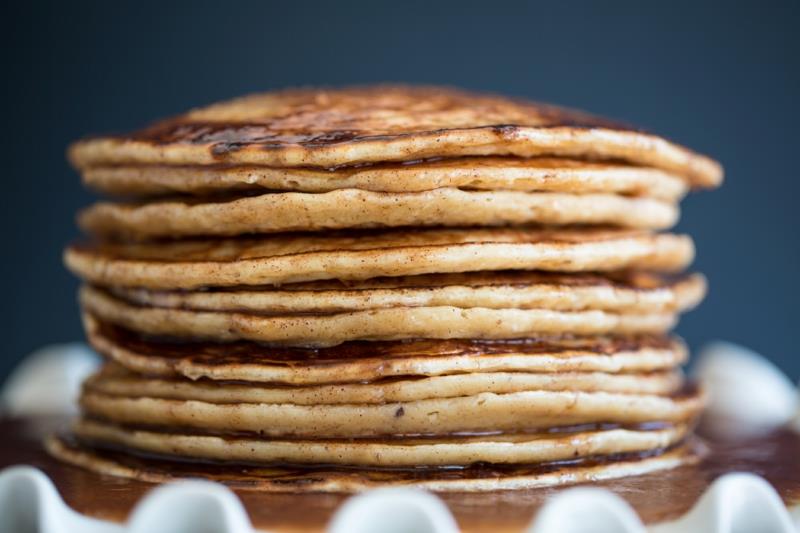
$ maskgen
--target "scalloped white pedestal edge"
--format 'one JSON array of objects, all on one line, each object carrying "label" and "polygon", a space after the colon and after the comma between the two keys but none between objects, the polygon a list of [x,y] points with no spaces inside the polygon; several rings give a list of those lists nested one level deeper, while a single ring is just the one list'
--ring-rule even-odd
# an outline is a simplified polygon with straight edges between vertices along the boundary
[{"label": "scalloped white pedestal edge", "polygon": [[[82,516],[67,506],[48,477],[39,470],[28,466],[14,466],[0,472],[0,532],[80,533],[150,533],[154,532],[185,533],[251,533],[255,531],[242,504],[232,491],[219,484],[202,481],[188,481],[166,484],[153,490],[137,504],[126,524],[117,524]],[[603,489],[582,487],[565,490],[546,503],[535,516],[526,532],[531,533],[672,533],[702,532],[707,533],[797,533],[800,529],[800,506],[787,511],[777,493],[766,481],[752,474],[732,473],[721,477],[713,483],[691,511],[678,520],[646,527],[629,504],[620,497]],[[327,528],[330,533],[456,533],[459,527],[446,506],[436,495],[413,489],[377,489],[352,497],[338,509]]]},{"label": "scalloped white pedestal edge", "polygon": [[[137,504],[125,525],[85,517],[67,506],[49,478],[42,472],[30,466],[19,465],[0,471],[0,533],[238,533],[255,532],[243,505],[233,492],[221,484],[201,481],[185,481],[166,484],[152,490]],[[599,488],[579,487],[562,491],[546,503],[533,518],[527,533],[686,533],[699,531],[706,533],[800,533],[800,505],[787,509],[774,489],[763,478],[747,473],[730,473],[716,480],[688,513],[676,521],[646,527],[628,503],[619,496]],[[764,358],[744,348],[726,343],[716,343],[700,353],[696,375],[712,390],[747,390],[749,395],[718,395],[711,405],[711,415],[737,416],[741,426],[769,421],[774,425],[789,423],[800,431],[796,390],[782,373]],[[74,412],[73,401],[83,379],[97,365],[97,358],[81,343],[48,347],[31,355],[11,376],[0,393],[4,412],[18,415],[67,414]],[[377,489],[351,498],[337,510],[328,526],[329,533],[455,533],[459,528],[445,504],[436,495],[413,489]],[[730,405],[746,398],[747,406]]]}]

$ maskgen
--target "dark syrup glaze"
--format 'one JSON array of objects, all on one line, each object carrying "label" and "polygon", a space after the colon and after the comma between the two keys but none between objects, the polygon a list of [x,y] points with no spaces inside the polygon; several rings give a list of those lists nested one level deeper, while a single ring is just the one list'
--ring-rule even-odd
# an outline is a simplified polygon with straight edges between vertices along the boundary
[{"label": "dark syrup glaze", "polygon": [[[797,503],[800,499],[800,435],[783,430],[761,435],[736,438],[704,435],[710,451],[702,463],[646,475],[592,484],[610,490],[626,499],[646,522],[651,523],[676,518],[690,509],[712,481],[724,473],[735,471],[752,472],[766,478],[787,502]],[[67,423],[62,419],[24,419],[0,421],[0,429],[7,438],[0,440],[0,467],[23,463],[40,468],[49,475],[68,504],[79,511],[95,516],[113,520],[123,520],[138,500],[155,485],[148,483],[99,475],[55,461],[44,452],[41,443],[42,437]],[[468,494],[441,494],[463,531],[522,531],[543,501],[560,489],[539,489],[522,491]],[[322,531],[336,508],[346,499],[347,495],[309,493],[285,494],[266,494],[234,488],[250,514],[254,526],[272,531]]]}]

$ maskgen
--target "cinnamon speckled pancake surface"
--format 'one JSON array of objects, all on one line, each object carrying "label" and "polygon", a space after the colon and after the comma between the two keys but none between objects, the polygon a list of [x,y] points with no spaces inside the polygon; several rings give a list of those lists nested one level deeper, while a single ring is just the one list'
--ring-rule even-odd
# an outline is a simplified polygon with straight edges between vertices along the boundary
[{"label": "cinnamon speckled pancake surface", "polygon": [[376,277],[512,269],[576,272],[636,268],[675,272],[687,266],[694,257],[694,245],[688,236],[596,227],[572,229],[515,228],[402,229],[381,231],[356,231],[332,232],[322,235],[302,233],[220,239],[188,240],[148,243],[116,243],[110,242],[70,246],[65,253],[65,262],[74,273],[94,283],[132,287],[187,289],[212,286],[261,285],[330,279],[357,280]]},{"label": "cinnamon speckled pancake surface", "polygon": [[247,433],[260,438],[285,437],[318,438],[365,438],[387,436],[444,435],[468,433],[541,431],[559,427],[601,423],[628,425],[652,423],[678,423],[691,421],[699,414],[704,402],[704,395],[698,390],[672,395],[651,395],[603,392],[532,390],[504,393],[481,392],[475,395],[380,403],[349,404],[239,403],[216,403],[198,399],[181,399],[152,397],[145,394],[119,395],[88,388],[80,396],[80,407],[85,415],[121,424],[167,428],[192,428],[196,431],[215,433]]},{"label": "cinnamon speckled pancake surface", "polygon": [[664,275],[644,272],[615,272],[604,275],[575,273],[569,274],[529,271],[494,271],[379,278],[347,282],[335,280],[290,284],[274,287],[235,288],[227,290],[163,291],[134,288],[107,288],[112,295],[140,306],[206,311],[227,311],[263,314],[324,313],[397,307],[437,306],[498,308],[549,309],[566,311],[601,310],[620,312],[686,311],[698,304],[706,293],[706,280],[701,274]]},{"label": "cinnamon speckled pancake surface", "polygon": [[52,437],[45,443],[49,453],[65,462],[102,474],[156,483],[163,483],[187,478],[198,479],[206,478],[245,490],[288,493],[317,492],[354,493],[385,486],[409,486],[439,492],[476,492],[529,489],[598,481],[647,474],[698,462],[706,452],[705,446],[691,438],[687,443],[659,453],[641,454],[621,454],[575,462],[571,464],[537,465],[510,465],[506,469],[499,465],[477,466],[459,470],[445,469],[429,472],[410,470],[387,471],[383,470],[319,468],[311,470],[294,467],[259,467],[234,468],[151,458],[144,460],[134,455],[88,447],[69,437]]},{"label": "cinnamon speckled pancake surface", "polygon": [[390,193],[346,189],[323,193],[273,193],[220,200],[175,199],[136,204],[100,202],[80,212],[79,223],[87,233],[110,238],[139,240],[204,236],[227,236],[294,231],[318,231],[349,228],[375,228],[413,226],[499,226],[515,224],[572,225],[603,225],[647,229],[665,229],[675,224],[678,217],[678,207],[658,200],[605,194],[576,195],[557,193],[531,193],[516,191],[467,191],[451,188],[442,188],[429,191],[410,193]]},{"label": "cinnamon speckled pancake surface", "polygon": [[80,292],[81,307],[86,311],[113,323],[144,334],[177,338],[223,341],[247,340],[275,344],[305,346],[330,346],[353,340],[397,340],[418,338],[439,339],[469,338],[482,339],[516,338],[545,335],[572,334],[578,335],[611,334],[664,333],[677,323],[677,313],[661,311],[622,314],[598,310],[574,311],[560,311],[548,309],[515,309],[461,308],[450,306],[416,307],[394,307],[326,314],[266,315],[218,311],[195,311],[180,309],[145,307],[130,304],[101,289],[85,285]]},{"label": "cinnamon speckled pancake surface", "polygon": [[402,376],[437,376],[478,372],[523,372],[546,373],[581,372],[625,373],[655,372],[673,369],[686,361],[687,349],[678,339],[659,336],[623,336],[550,337],[488,341],[471,339],[350,342],[328,348],[308,348],[269,346],[251,342],[226,343],[174,341],[147,337],[101,321],[95,316],[84,314],[84,323],[89,342],[102,355],[133,371],[153,376],[199,378],[302,385],[371,381]]},{"label": "cinnamon speckled pancake surface", "polygon": [[586,113],[530,102],[439,87],[376,86],[344,89],[297,89],[251,95],[197,109],[131,134],[90,139],[73,144],[69,158],[79,168],[113,164],[250,164],[280,167],[332,167],[373,162],[410,161],[432,157],[511,155],[524,157],[541,156],[616,159],[638,165],[658,168],[681,175],[698,187],[719,185],[723,173],[718,163],[664,139]]},{"label": "cinnamon speckled pancake surface", "polygon": [[197,459],[252,464],[358,465],[364,467],[417,468],[421,465],[448,467],[474,464],[479,462],[497,464],[531,464],[570,460],[606,455],[642,452],[667,448],[687,437],[688,426],[684,424],[658,426],[647,429],[629,429],[617,427],[571,431],[432,438],[402,438],[347,440],[317,439],[304,440],[290,439],[261,439],[244,436],[219,436],[168,429],[143,429],[88,419],[80,419],[71,427],[74,434],[85,441],[108,446],[124,447],[131,450],[164,456],[175,455]]},{"label": "cinnamon speckled pancake surface", "polygon": [[362,382],[341,383],[301,386],[271,383],[196,381],[173,378],[160,378],[133,373],[116,363],[109,363],[102,370],[91,377],[84,384],[85,389],[113,395],[128,396],[140,395],[166,399],[187,400],[195,399],[212,403],[290,403],[302,405],[372,404],[465,396],[488,392],[501,394],[529,390],[604,392],[659,395],[676,393],[683,384],[683,374],[677,370],[633,373],[573,372],[476,372],[427,377],[417,376],[406,376]]},{"label": "cinnamon speckled pancake surface", "polygon": [[679,177],[658,169],[604,162],[557,158],[463,157],[451,159],[438,159],[401,163],[380,163],[332,169],[276,168],[260,166],[203,165],[183,166],[148,165],[88,167],[82,170],[83,181],[88,187],[107,194],[123,196],[145,196],[177,194],[210,195],[235,192],[294,191],[317,193],[346,189],[399,193],[418,192],[448,187],[470,190],[495,190],[584,194],[618,194],[627,196],[656,198],[667,202],[680,200],[687,193],[688,183]]}]

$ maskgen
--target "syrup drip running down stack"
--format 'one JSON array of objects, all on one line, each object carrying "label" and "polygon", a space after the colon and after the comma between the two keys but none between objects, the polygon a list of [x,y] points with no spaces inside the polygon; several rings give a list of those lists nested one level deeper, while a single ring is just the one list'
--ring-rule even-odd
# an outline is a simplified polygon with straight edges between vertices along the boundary
[{"label": "syrup drip running down stack", "polygon": [[66,250],[66,265],[86,282],[79,295],[88,340],[108,362],[84,384],[80,416],[68,432],[49,439],[48,450],[63,460],[105,473],[154,481],[189,475],[242,482],[267,491],[355,491],[378,485],[412,484],[436,490],[472,491],[534,487],[639,474],[696,461],[701,454],[690,433],[703,405],[703,392],[685,383],[680,367],[688,355],[680,340],[669,335],[680,313],[700,303],[706,282],[700,274],[683,273],[695,253],[690,237],[663,232],[677,221],[679,201],[689,189],[717,187],[723,178],[719,164],[672,143],[580,112],[449,89],[380,86],[341,90],[295,90],[251,96],[198,109],[129,135],[87,139],[72,145],[69,156],[89,187],[116,198],[84,209],[78,221],[91,238]]}]

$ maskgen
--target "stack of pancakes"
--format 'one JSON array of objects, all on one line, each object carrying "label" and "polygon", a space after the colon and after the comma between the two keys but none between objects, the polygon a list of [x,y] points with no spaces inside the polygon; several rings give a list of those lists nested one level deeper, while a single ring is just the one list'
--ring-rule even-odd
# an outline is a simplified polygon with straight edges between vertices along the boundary
[{"label": "stack of pancakes", "polygon": [[157,481],[185,474],[246,480],[268,490],[356,490],[376,484],[411,483],[438,490],[478,490],[527,487],[628,475],[678,465],[698,457],[690,433],[703,404],[702,392],[686,384],[679,368],[688,355],[682,342],[668,335],[679,314],[701,301],[706,285],[702,275],[681,273],[693,258],[693,243],[688,236],[661,232],[676,223],[679,201],[689,189],[718,186],[723,176],[719,164],[665,140],[581,112],[448,89],[380,86],[345,90],[295,90],[250,96],[198,109],[133,134],[84,140],[72,146],[69,156],[89,187],[119,198],[93,205],[80,214],[79,223],[93,239],[66,250],[66,265],[86,282],[79,296],[88,339],[108,363],[86,382],[81,398],[82,415],[68,434],[49,440],[49,451],[66,460],[105,472]]}]

